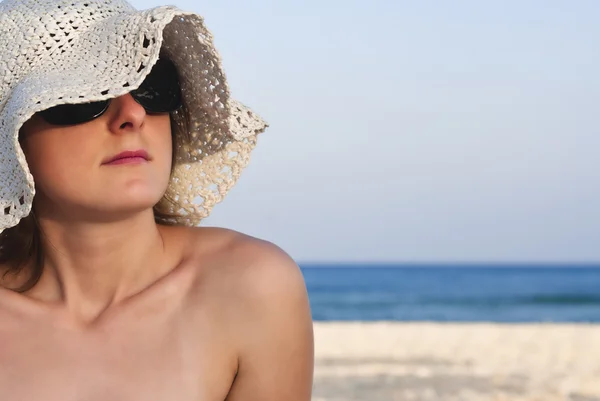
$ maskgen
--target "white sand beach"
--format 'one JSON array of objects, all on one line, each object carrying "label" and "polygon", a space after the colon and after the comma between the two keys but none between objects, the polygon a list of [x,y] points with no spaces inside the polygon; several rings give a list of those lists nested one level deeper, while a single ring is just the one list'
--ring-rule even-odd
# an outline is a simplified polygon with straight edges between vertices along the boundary
[{"label": "white sand beach", "polygon": [[315,327],[315,353],[316,359],[313,401],[385,401],[408,400],[461,401],[556,401],[600,401],[600,325],[546,324],[505,325],[500,324],[380,323],[326,323],[316,322]]}]

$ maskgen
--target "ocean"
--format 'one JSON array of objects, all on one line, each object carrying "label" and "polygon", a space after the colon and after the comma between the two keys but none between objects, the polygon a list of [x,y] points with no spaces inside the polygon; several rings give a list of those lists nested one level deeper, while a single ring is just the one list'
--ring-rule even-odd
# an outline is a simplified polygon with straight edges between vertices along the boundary
[{"label": "ocean", "polygon": [[527,266],[507,265],[455,266],[443,265],[409,266],[301,265],[308,291],[314,321],[420,321],[443,322],[493,322],[510,323],[553,322],[600,323],[600,266]]}]

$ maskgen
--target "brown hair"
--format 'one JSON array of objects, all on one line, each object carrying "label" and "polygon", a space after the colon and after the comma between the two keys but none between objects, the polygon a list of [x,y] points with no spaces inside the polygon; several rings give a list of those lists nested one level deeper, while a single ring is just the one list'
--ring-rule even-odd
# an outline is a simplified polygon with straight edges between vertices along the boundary
[{"label": "brown hair", "polygon": [[[9,275],[20,275],[27,266],[31,267],[31,271],[26,272],[27,280],[17,288],[12,289],[18,292],[24,292],[29,290],[37,284],[43,272],[44,260],[44,254],[42,238],[43,234],[38,222],[33,209],[28,216],[22,219],[16,226],[6,229],[0,233],[0,280]],[[165,210],[164,204],[171,206],[170,210],[179,210],[177,202],[166,195],[153,208],[156,224],[175,225],[182,216]],[[180,135],[189,136],[189,126],[187,112],[185,117],[176,123],[172,114],[171,117],[172,141],[172,161],[171,174],[175,165],[176,137]]]}]

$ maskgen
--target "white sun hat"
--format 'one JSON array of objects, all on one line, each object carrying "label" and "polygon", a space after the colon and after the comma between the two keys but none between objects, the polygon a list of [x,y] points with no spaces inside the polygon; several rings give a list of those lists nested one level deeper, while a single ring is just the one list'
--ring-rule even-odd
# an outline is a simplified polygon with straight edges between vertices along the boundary
[{"label": "white sun hat", "polygon": [[171,114],[175,144],[174,170],[165,198],[156,208],[167,215],[177,215],[169,222],[190,226],[197,225],[230,190],[247,164],[258,135],[266,129],[267,124],[247,107],[231,98],[219,55],[201,16],[168,5],[139,11],[124,0],[6,0],[0,3],[0,143],[0,232],[15,225],[30,213],[35,192],[34,182],[19,142],[19,131],[22,125],[36,113],[61,104],[87,103],[121,96],[139,87],[161,55],[171,60],[177,69],[182,93],[183,107]]}]

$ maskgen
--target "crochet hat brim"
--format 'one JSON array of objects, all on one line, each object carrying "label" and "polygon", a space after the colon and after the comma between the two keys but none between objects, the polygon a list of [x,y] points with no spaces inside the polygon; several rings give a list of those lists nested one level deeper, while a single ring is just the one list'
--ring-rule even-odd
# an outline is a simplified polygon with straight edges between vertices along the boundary
[{"label": "crochet hat brim", "polygon": [[214,47],[212,36],[199,15],[168,6],[141,11],[126,10],[88,24],[59,26],[54,34],[45,32],[38,47],[45,49],[44,53],[33,56],[24,52],[11,60],[7,68],[17,71],[25,65],[27,70],[14,86],[3,91],[0,108],[0,231],[13,226],[30,213],[36,188],[18,139],[20,127],[37,112],[60,104],[98,101],[123,95],[139,87],[159,57],[167,57],[175,64],[180,78],[184,107],[172,115],[175,140],[175,166],[165,199],[157,207],[166,214],[179,216],[172,223],[196,226],[230,190],[247,164],[258,134],[264,131],[268,125],[248,108],[231,98],[218,53]]}]

